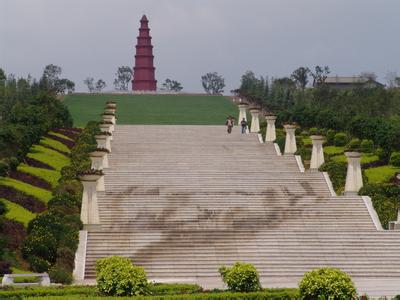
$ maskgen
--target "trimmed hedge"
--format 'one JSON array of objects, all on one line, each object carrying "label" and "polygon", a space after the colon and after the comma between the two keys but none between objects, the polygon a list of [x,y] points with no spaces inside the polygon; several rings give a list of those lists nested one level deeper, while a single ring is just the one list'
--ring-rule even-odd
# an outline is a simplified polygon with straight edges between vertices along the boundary
[{"label": "trimmed hedge", "polygon": [[[74,264],[74,254],[78,245],[79,230],[83,227],[80,218],[80,210],[82,194],[82,186],[80,182],[75,180],[78,176],[80,172],[90,169],[91,162],[88,153],[95,149],[97,145],[94,136],[99,130],[98,126],[96,122],[89,122],[85,129],[80,133],[75,145],[71,150],[71,160],[65,157],[61,160],[70,162],[70,165],[62,167],[61,172],[62,176],[59,180],[59,184],[53,189],[53,196],[48,203],[48,210],[31,221],[28,226],[28,235],[22,247],[22,254],[31,264],[31,268],[36,271],[48,271],[52,282],[57,282],[66,284],[71,283]],[[54,151],[48,150],[40,153],[49,159],[51,156],[62,157],[62,155]],[[53,161],[53,167],[61,168],[60,161],[56,165]]]},{"label": "trimmed hedge", "polygon": [[318,268],[304,274],[304,275],[299,284],[299,291],[302,299],[307,300],[323,299],[342,300],[349,300],[358,298],[355,286],[350,276],[339,269],[333,268]]},{"label": "trimmed hedge", "polygon": [[45,203],[46,203],[51,199],[52,195],[50,191],[43,189],[21,181],[10,178],[0,178],[0,185],[8,186],[16,189],[28,195],[32,196],[41,201]]},{"label": "trimmed hedge", "polygon": [[[136,296],[134,297],[104,297],[98,296],[91,290],[87,291],[87,293],[82,293],[82,288],[61,288],[55,288],[51,293],[49,288],[42,288],[38,291],[28,290],[16,292],[16,290],[0,292],[1,299],[11,299],[14,297],[29,297],[29,299],[43,300],[47,299],[56,300],[75,300],[82,299],[82,298],[104,300],[114,299],[125,300],[133,299],[140,300],[266,300],[288,300],[299,299],[299,293],[297,289],[270,289],[258,292],[244,293],[221,292],[217,293],[212,292],[195,294],[169,295]],[[46,298],[41,298],[46,296]]]},{"label": "trimmed hedge", "polygon": [[149,285],[145,271],[143,267],[133,265],[129,258],[114,256],[98,259],[96,262],[96,277],[97,287],[100,292],[106,295],[115,296],[128,296],[145,295],[149,294]]},{"label": "trimmed hedge", "polygon": [[253,292],[261,290],[261,285],[259,279],[259,275],[256,269],[252,264],[241,262],[237,262],[231,267],[222,266],[219,270],[221,276],[224,283],[228,286],[229,290],[236,292]]}]

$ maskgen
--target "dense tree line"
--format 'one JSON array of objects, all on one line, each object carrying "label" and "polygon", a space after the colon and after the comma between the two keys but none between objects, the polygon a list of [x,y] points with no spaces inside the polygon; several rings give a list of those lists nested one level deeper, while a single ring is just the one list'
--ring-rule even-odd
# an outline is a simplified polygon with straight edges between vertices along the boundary
[{"label": "dense tree line", "polygon": [[[241,85],[236,93],[250,102],[260,106],[266,111],[277,114],[280,122],[297,122],[300,126],[308,128],[315,127],[346,131],[352,135],[361,139],[370,139],[377,145],[389,152],[394,149],[400,149],[400,89],[379,87],[375,88],[359,88],[347,90],[332,89],[323,84],[330,68],[316,66],[314,73],[307,68],[300,68],[294,71],[292,75],[288,77],[278,78],[256,77],[254,73],[249,71],[242,76]],[[308,76],[312,76],[314,80],[320,83],[317,87],[307,88]]]},{"label": "dense tree line", "polygon": [[67,109],[57,97],[58,94],[63,93],[68,90],[65,81],[70,86],[74,85],[68,80],[58,78],[61,73],[61,68],[53,65],[48,65],[45,69],[42,76],[38,82],[30,76],[26,78],[16,78],[13,74],[8,75],[0,68],[0,170],[10,164],[10,159],[17,160],[23,158],[33,143],[37,143],[42,135],[53,128],[68,127],[72,127],[72,119]]}]

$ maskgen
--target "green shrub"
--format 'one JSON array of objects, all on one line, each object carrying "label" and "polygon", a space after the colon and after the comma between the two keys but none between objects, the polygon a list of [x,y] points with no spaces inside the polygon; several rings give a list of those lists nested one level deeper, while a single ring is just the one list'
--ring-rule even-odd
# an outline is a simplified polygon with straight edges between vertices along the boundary
[{"label": "green shrub", "polygon": [[334,145],[334,141],[336,133],[335,130],[329,129],[328,131],[327,129],[326,136],[326,141],[327,145]]},{"label": "green shrub", "polygon": [[127,258],[113,256],[98,260],[96,263],[96,276],[97,286],[100,292],[106,295],[115,296],[124,296],[143,295],[148,293],[149,286],[144,268],[132,265],[131,261]]},{"label": "green shrub", "polygon": [[388,150],[382,149],[384,148],[379,147],[376,151],[376,154],[379,158],[381,160],[389,162],[389,161],[391,154]]},{"label": "green shrub", "polygon": [[295,154],[301,156],[303,162],[307,160],[311,160],[312,150],[309,148],[301,147],[303,148],[299,148]]},{"label": "green shrub", "polygon": [[319,135],[319,131],[318,128],[314,127],[313,127],[309,129],[309,133],[310,137],[312,135]]},{"label": "green shrub", "polygon": [[303,130],[300,134],[300,136],[304,137],[308,137],[309,136],[309,132],[308,132],[305,130]]},{"label": "green shrub", "polygon": [[[57,241],[53,234],[42,228],[38,228],[29,234],[27,236],[23,243],[21,251],[24,258],[32,257],[39,257],[49,262],[55,262],[56,256],[57,245]],[[33,263],[36,264],[36,262]]]},{"label": "green shrub", "polygon": [[390,163],[395,166],[398,167],[400,167],[400,152],[393,152],[390,157]]},{"label": "green shrub", "polygon": [[63,267],[65,266],[60,266],[59,264],[55,264],[54,266],[50,268],[49,273],[49,274],[51,281],[52,282],[64,284],[71,284],[73,280],[72,276],[71,271],[70,269]]},{"label": "green shrub", "polygon": [[9,168],[10,170],[15,171],[17,168],[19,164],[19,160],[15,157],[10,157],[6,159],[7,164],[8,162]]},{"label": "green shrub", "polygon": [[305,274],[299,284],[299,290],[301,298],[307,300],[321,299],[344,300],[356,299],[357,295],[355,287],[349,275],[339,269],[331,268],[319,268],[306,273]]},{"label": "green shrub", "polygon": [[261,288],[261,286],[258,273],[255,267],[251,264],[241,262],[237,262],[230,268],[223,266],[218,270],[220,274],[224,283],[228,286],[229,290],[237,292],[250,292],[259,291]]},{"label": "green shrub", "polygon": [[372,140],[365,139],[361,142],[360,146],[361,152],[366,153],[373,153],[374,151],[374,144]]},{"label": "green shrub", "polygon": [[8,210],[7,209],[6,204],[4,202],[0,201],[0,216],[6,214]]},{"label": "green shrub", "polygon": [[360,150],[360,145],[361,143],[359,139],[358,138],[354,138],[356,139],[352,139],[347,145],[346,144],[345,151],[354,151],[359,152]]},{"label": "green shrub", "polygon": [[337,133],[336,135],[335,133],[334,140],[334,145],[337,146],[345,146],[347,144],[348,140],[348,136],[344,133]]},{"label": "green shrub", "polygon": [[50,266],[50,262],[40,257],[36,256],[30,256],[28,259],[28,261],[32,270],[32,271],[40,273],[45,272],[47,272]]},{"label": "green shrub", "polygon": [[332,160],[329,160],[323,164],[319,169],[320,171],[328,173],[332,182],[332,184],[336,192],[339,193],[344,189],[347,171],[347,163],[341,162],[336,162]]},{"label": "green shrub", "polygon": [[0,177],[8,176],[7,175],[9,170],[9,166],[7,162],[3,160],[0,160]]}]

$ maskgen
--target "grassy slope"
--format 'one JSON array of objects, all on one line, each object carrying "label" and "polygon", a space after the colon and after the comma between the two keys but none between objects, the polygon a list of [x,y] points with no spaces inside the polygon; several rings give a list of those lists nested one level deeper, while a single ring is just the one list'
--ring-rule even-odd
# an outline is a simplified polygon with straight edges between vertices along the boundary
[{"label": "grassy slope", "polygon": [[237,108],[227,97],[219,96],[193,95],[160,95],[94,94],[72,94],[65,97],[65,103],[68,107],[73,117],[75,126],[84,126],[87,121],[99,119],[104,107],[106,101],[111,100],[117,102],[117,110],[118,124],[158,124],[171,125],[175,124],[188,125],[220,125],[225,123],[226,117],[229,114],[233,116],[237,116]]},{"label": "grassy slope", "polygon": [[60,142],[47,137],[43,137],[40,141],[40,144],[47,146],[49,146],[55,149],[68,153],[70,153],[70,149],[64,144]]},{"label": "grassy slope", "polygon": [[60,172],[56,170],[51,170],[40,168],[33,167],[25,164],[20,164],[17,169],[19,171],[27,173],[40,178],[48,182],[54,187],[58,184],[58,181],[61,176]]},{"label": "grassy slope", "polygon": [[49,165],[59,171],[65,166],[69,164],[70,161],[69,158],[63,155],[58,152],[44,147],[39,145],[33,145],[35,146],[31,147],[30,151],[27,156],[38,160]]},{"label": "grassy slope", "polygon": [[35,197],[39,200],[45,203],[46,203],[51,199],[52,195],[53,194],[49,191],[23,182],[10,178],[4,177],[0,177],[0,184],[3,185],[9,186],[14,188],[25,193],[25,194],[30,195]]},{"label": "grassy slope", "polygon": [[367,176],[370,183],[383,183],[387,182],[394,176],[396,172],[400,172],[400,167],[396,167],[389,165],[385,165],[387,166],[382,166],[374,168],[370,168],[365,170],[365,175]]},{"label": "grassy slope", "polygon": [[71,138],[67,136],[56,132],[50,131],[49,134],[60,137],[61,138],[72,141],[74,140],[72,139]]},{"label": "grassy slope", "polygon": [[6,207],[7,207],[8,211],[5,216],[8,219],[14,220],[21,223],[22,223],[26,228],[29,222],[29,221],[33,219],[36,215],[33,213],[27,210],[21,206],[5,199],[1,198],[0,199],[1,202],[5,203]]}]

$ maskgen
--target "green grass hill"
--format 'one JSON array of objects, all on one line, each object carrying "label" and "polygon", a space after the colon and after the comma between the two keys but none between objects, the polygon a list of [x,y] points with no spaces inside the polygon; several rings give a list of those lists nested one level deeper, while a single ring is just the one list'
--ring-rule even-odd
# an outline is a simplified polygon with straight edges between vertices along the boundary
[{"label": "green grass hill", "polygon": [[237,109],[228,97],[220,96],[198,95],[141,95],[119,94],[72,94],[65,96],[64,101],[73,116],[75,126],[84,126],[89,120],[98,120],[103,110],[106,101],[115,101],[117,104],[117,112],[118,124],[138,124],[171,125],[223,125],[228,114],[235,116],[237,115]]}]

